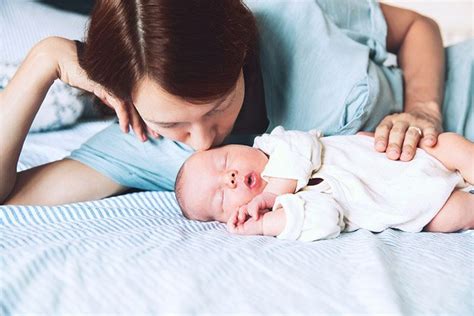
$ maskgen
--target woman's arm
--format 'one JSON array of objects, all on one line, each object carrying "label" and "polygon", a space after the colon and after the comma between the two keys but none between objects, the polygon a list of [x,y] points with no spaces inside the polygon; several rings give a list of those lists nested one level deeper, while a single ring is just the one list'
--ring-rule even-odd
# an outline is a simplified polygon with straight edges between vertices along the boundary
[{"label": "woman's arm", "polygon": [[[64,81],[78,87],[93,91],[93,85],[87,77],[78,73],[79,67],[66,66],[65,60],[77,65],[77,56],[74,42],[59,38],[49,38],[40,42],[33,48],[8,85],[0,94],[0,124],[4,131],[0,136],[1,149],[0,154],[0,203],[8,202],[26,204],[55,204],[102,197],[123,191],[125,188],[115,183],[109,179],[88,167],[75,161],[66,160],[39,167],[17,174],[16,169],[21,149],[32,122],[47,92],[54,80],[59,78]],[[101,184],[100,188],[90,184],[95,182]]]},{"label": "woman's arm", "polygon": [[23,171],[17,174],[13,189],[5,200],[1,204],[42,205],[52,205],[95,200],[125,192],[128,188],[114,182],[109,178],[88,166],[74,160],[64,159]]},{"label": "woman's arm", "polygon": [[[443,97],[445,73],[444,64],[444,50],[439,29],[436,23],[430,19],[412,11],[381,4],[381,8],[388,24],[387,47],[390,52],[397,54],[398,62],[404,74],[404,113],[390,115],[383,119],[377,128],[375,134],[376,149],[381,152],[386,151],[389,158],[395,160],[399,159],[407,161],[412,159],[420,140],[427,146],[434,146],[442,129],[442,119],[441,108]],[[417,129],[409,127],[416,127],[421,129],[422,135],[418,133]]]},{"label": "woman's arm", "polygon": [[0,182],[0,201],[4,201],[13,188],[16,178],[16,167],[19,157],[26,135],[39,108],[49,88],[57,77],[54,62],[46,53],[45,46],[45,42],[41,42],[33,48],[12,79],[5,89],[0,95],[0,126],[2,126],[4,132],[0,134],[0,142],[2,145],[2,149],[0,153],[0,172],[2,175]]}]

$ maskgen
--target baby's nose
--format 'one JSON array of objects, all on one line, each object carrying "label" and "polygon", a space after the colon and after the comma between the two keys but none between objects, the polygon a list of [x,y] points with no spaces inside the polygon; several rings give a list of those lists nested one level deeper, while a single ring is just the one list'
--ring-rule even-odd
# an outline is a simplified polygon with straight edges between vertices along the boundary
[{"label": "baby's nose", "polygon": [[226,172],[225,177],[225,183],[228,187],[233,188],[235,188],[237,185],[237,174],[238,174],[236,170],[230,170]]}]

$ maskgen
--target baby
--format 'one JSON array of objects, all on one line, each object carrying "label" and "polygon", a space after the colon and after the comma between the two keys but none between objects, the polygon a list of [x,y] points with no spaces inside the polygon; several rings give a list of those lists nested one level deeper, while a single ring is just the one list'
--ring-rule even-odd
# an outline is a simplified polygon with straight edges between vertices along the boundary
[{"label": "baby", "polygon": [[408,162],[388,160],[385,155],[374,150],[372,137],[362,135],[321,137],[317,132],[286,131],[281,127],[276,127],[271,134],[265,134],[256,138],[253,147],[238,145],[229,145],[193,154],[184,164],[178,174],[175,189],[178,202],[185,216],[190,219],[205,221],[215,220],[226,223],[229,231],[237,234],[274,236],[284,239],[310,241],[338,236],[341,231],[351,231],[361,228],[376,232],[389,228],[394,228],[410,232],[428,231],[449,232],[474,228],[474,195],[458,189],[466,186],[463,179],[472,184],[474,180],[474,144],[456,134],[446,133],[440,135],[437,145],[433,148],[418,149],[415,158]]}]

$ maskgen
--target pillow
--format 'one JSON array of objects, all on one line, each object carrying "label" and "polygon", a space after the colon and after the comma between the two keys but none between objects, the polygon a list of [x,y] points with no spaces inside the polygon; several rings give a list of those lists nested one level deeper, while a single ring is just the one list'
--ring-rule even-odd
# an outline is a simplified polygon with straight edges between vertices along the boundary
[{"label": "pillow", "polygon": [[[1,32],[0,57],[0,90],[4,88],[15,72],[18,67],[29,51],[37,42],[49,36],[60,36],[72,39],[83,39],[87,22],[87,16],[63,11],[33,1],[4,1],[0,7],[0,28]],[[75,123],[84,111],[84,107],[89,105],[90,98],[82,95],[80,90],[72,88],[61,82],[56,81],[48,92],[32,125],[30,131],[34,132],[58,129]]]},{"label": "pillow", "polygon": [[[68,126],[75,123],[80,117],[84,110],[85,105],[90,103],[90,97],[79,90],[71,87],[57,79],[53,84],[47,94],[30,128],[30,132],[37,132],[53,130]],[[4,63],[0,63],[0,90],[4,89],[20,64]]]}]

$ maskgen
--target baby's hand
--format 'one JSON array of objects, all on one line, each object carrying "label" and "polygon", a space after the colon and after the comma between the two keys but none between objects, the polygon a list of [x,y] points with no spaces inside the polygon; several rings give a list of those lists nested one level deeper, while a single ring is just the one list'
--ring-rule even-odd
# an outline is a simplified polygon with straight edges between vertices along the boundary
[{"label": "baby's hand", "polygon": [[263,192],[253,198],[249,203],[240,207],[238,213],[238,223],[244,223],[247,218],[247,215],[251,217],[256,220],[259,220],[262,215],[270,210],[273,206],[277,195],[273,193],[267,192]]},{"label": "baby's hand", "polygon": [[[259,220],[255,220],[254,218],[248,218],[244,223],[239,223],[235,220],[236,221],[232,220],[233,216],[232,215],[227,224],[227,229],[230,233],[242,235],[263,235],[263,217]],[[234,214],[235,215],[239,214],[237,210]]]},{"label": "baby's hand", "polygon": [[227,226],[229,231],[230,231],[240,224],[243,224],[247,218],[248,215],[245,208],[241,207],[239,207],[232,213],[227,222]]}]

